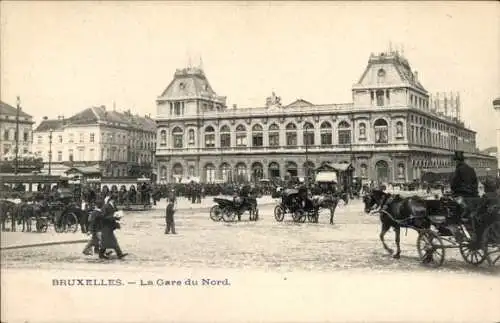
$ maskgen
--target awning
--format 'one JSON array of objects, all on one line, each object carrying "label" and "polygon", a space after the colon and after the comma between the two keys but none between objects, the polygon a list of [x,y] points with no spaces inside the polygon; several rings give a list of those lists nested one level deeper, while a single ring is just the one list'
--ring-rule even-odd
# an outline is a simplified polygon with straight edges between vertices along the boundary
[{"label": "awning", "polygon": [[330,182],[337,183],[337,176],[336,172],[320,172],[316,175],[315,180],[317,182]]},{"label": "awning", "polygon": [[351,165],[353,164],[343,163],[325,163],[315,169],[319,172],[324,171],[347,171],[354,170],[354,167]]}]

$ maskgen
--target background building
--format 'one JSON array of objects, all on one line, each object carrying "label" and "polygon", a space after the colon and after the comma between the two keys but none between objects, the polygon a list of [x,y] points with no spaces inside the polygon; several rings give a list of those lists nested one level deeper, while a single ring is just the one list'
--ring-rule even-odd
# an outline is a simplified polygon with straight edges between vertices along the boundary
[{"label": "background building", "polygon": [[[496,134],[496,139],[497,147],[496,151],[497,153],[497,157],[498,169],[500,169],[500,96],[493,101],[493,105],[496,121],[497,119],[496,125],[497,123]],[[500,176],[500,173],[497,174]]]},{"label": "background building", "polygon": [[[17,109],[4,102],[0,101],[0,127],[1,141],[0,160],[4,160],[8,156],[15,155],[16,141],[16,131]],[[23,111],[20,106],[19,113],[19,151],[18,149],[19,156],[29,155],[31,151],[32,139],[32,129],[34,122],[32,116]]]},{"label": "background building", "polygon": [[54,120],[44,119],[34,131],[34,137],[33,150],[37,156],[42,156],[47,172],[50,164],[51,174],[63,174],[69,167],[76,167],[93,166],[99,168],[104,176],[139,176],[144,175],[149,176],[153,171],[156,134],[156,124],[149,116],[141,117],[137,115],[133,115],[130,111],[120,112],[114,110],[107,110],[105,106],[101,106],[86,109],[69,118],[65,118],[61,116]]},{"label": "background building", "polygon": [[299,99],[285,106],[281,105],[281,99],[274,94],[266,100],[266,107],[249,109],[227,108],[225,97],[217,96],[200,67],[177,70],[172,81],[157,100],[157,110],[158,144],[156,153],[160,177],[170,181],[193,176],[200,177],[202,181],[211,182],[217,180],[240,179],[251,180],[263,178],[282,177],[289,175],[303,177],[324,162],[352,163],[358,176],[383,182],[405,182],[420,178],[423,169],[448,167],[452,166],[451,156],[455,150],[464,150],[470,164],[481,170],[497,167],[494,158],[479,153],[476,147],[475,132],[465,127],[460,118],[460,100],[458,95],[447,95],[439,94],[431,97],[419,80],[417,72],[413,72],[406,58],[396,51],[370,55],[368,64],[359,80],[352,88],[353,103],[337,104],[315,104]]}]

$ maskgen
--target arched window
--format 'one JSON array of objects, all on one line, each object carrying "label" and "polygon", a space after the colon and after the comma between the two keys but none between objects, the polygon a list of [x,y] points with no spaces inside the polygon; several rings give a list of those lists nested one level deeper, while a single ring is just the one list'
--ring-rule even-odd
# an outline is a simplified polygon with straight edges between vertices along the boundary
[{"label": "arched window", "polygon": [[376,100],[377,106],[384,106],[384,91],[382,90],[377,90],[376,93]]},{"label": "arched window", "polygon": [[242,183],[247,181],[248,179],[247,167],[246,164],[242,163],[238,163],[236,166],[236,179],[238,183]]},{"label": "arched window", "polygon": [[190,177],[194,177],[195,175],[195,167],[193,166],[189,166],[188,169],[188,176]]},{"label": "arched window", "polygon": [[223,148],[227,148],[231,146],[231,135],[229,126],[225,125],[220,128],[220,146]]},{"label": "arched window", "polygon": [[[396,138],[400,139],[404,138],[404,125],[402,121],[398,121],[396,124]],[[434,141],[436,141],[436,138],[434,138]]]},{"label": "arched window", "polygon": [[174,144],[174,148],[183,148],[183,136],[184,134],[183,129],[182,129],[179,127],[175,127],[172,131],[173,138]]},{"label": "arched window", "polygon": [[345,121],[341,121],[338,126],[338,141],[340,145],[347,145],[351,143],[351,129],[349,124]]},{"label": "arched window", "polygon": [[219,169],[221,173],[222,180],[226,183],[230,181],[232,177],[231,172],[231,166],[227,163],[222,163],[219,168]]},{"label": "arched window", "polygon": [[359,139],[362,140],[366,140],[366,124],[364,123],[360,123],[359,126]]},{"label": "arched window", "polygon": [[167,134],[166,130],[161,130],[160,133],[160,146],[166,146],[167,142]]},{"label": "arched window", "polygon": [[239,147],[246,147],[247,145],[247,135],[246,128],[245,126],[240,124],[240,125],[237,126],[236,131],[236,146]]},{"label": "arched window", "polygon": [[329,122],[325,121],[321,124],[320,128],[321,144],[322,145],[332,145],[333,142],[332,137],[332,126]]},{"label": "arched window", "polygon": [[194,145],[195,141],[195,133],[194,129],[189,129],[188,134],[188,141],[189,145]]},{"label": "arched window", "polygon": [[291,161],[286,164],[286,169],[287,175],[293,177],[297,177],[298,173],[298,168],[296,163]]},{"label": "arched window", "polygon": [[306,122],[303,126],[303,142],[304,146],[308,146],[306,147],[313,146],[315,143],[315,138],[314,127],[312,123]]},{"label": "arched window", "polygon": [[210,164],[205,165],[205,182],[208,183],[214,183],[216,178],[216,169],[214,165],[210,163]]},{"label": "arched window", "polygon": [[297,128],[295,124],[293,123],[289,123],[286,127],[286,145],[292,147],[297,146]]},{"label": "arched window", "polygon": [[268,175],[270,179],[277,178],[281,177],[280,172],[280,168],[279,164],[275,162],[271,162],[268,166]]},{"label": "arched window", "polygon": [[268,133],[269,145],[271,147],[279,147],[280,145],[279,139],[280,137],[279,130],[279,126],[273,123],[269,127]]},{"label": "arched window", "polygon": [[375,143],[382,144],[388,143],[388,126],[387,122],[383,119],[377,119],[374,124],[375,132]]},{"label": "arched window", "polygon": [[262,147],[263,145],[263,129],[261,125],[257,124],[252,127],[252,146],[255,147]]},{"label": "arched window", "polygon": [[8,141],[9,139],[9,132],[8,130],[4,130],[4,132],[3,137],[5,141]]},{"label": "arched window", "polygon": [[253,182],[257,182],[263,178],[263,166],[260,162],[256,162],[252,164],[251,169],[251,175]]},{"label": "arched window", "polygon": [[213,127],[211,126],[207,126],[205,129],[205,147],[207,148],[211,148],[215,147],[215,131]]}]

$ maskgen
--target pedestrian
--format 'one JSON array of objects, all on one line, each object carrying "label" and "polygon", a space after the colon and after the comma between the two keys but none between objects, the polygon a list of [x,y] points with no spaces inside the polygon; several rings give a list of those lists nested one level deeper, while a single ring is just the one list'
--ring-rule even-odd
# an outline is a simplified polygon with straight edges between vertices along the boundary
[{"label": "pedestrian", "polygon": [[[97,201],[96,206],[90,213],[88,220],[88,232],[90,233],[91,237],[89,241],[83,250],[83,254],[88,255],[92,255],[92,246],[94,250],[94,253],[98,253],[101,245],[102,230],[102,226],[103,212],[102,214],[103,201]],[[99,255],[99,258],[107,258],[106,255]]]},{"label": "pedestrian", "polygon": [[106,258],[106,249],[111,249],[115,250],[118,258],[121,259],[127,255],[127,253],[123,253],[119,245],[116,237],[114,233],[115,229],[120,229],[120,225],[119,221],[121,217],[121,215],[117,210],[114,204],[114,200],[112,196],[109,196],[107,202],[104,206],[102,210],[103,215],[102,224],[102,233],[101,246],[99,252],[99,258]]},{"label": "pedestrian", "polygon": [[171,201],[169,201],[166,208],[166,225],[165,234],[170,234],[168,233],[176,234],[175,228],[174,215],[175,211],[174,207],[174,203]]}]

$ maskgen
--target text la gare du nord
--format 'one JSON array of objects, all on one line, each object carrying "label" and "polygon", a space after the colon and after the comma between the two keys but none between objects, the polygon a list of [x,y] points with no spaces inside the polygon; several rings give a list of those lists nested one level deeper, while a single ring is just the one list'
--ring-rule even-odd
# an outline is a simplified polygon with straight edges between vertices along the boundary
[{"label": "text la gare du nord", "polygon": [[189,278],[182,280],[160,279],[145,279],[133,280],[111,279],[83,279],[52,279],[52,286],[63,287],[117,287],[128,286],[151,287],[165,287],[198,286],[214,287],[219,286],[230,286],[231,284],[227,278],[223,279],[209,279],[211,278],[193,279]]}]

